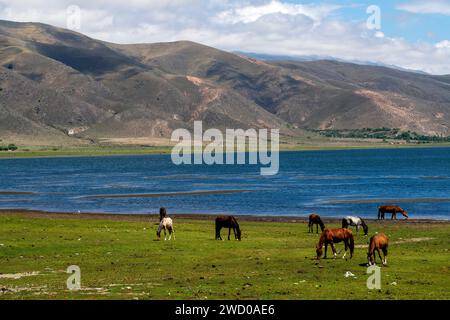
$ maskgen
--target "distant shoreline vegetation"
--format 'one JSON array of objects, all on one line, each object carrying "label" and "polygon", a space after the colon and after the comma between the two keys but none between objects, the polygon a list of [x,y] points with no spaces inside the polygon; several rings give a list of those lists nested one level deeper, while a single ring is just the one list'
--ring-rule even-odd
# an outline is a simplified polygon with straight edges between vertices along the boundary
[{"label": "distant shoreline vegetation", "polygon": [[6,145],[0,145],[0,151],[15,151],[19,148],[14,144],[10,144]]},{"label": "distant shoreline vegetation", "polygon": [[415,132],[409,131],[402,131],[397,128],[387,128],[383,127],[381,128],[373,128],[351,129],[339,129],[317,130],[311,130],[311,131],[330,138],[360,138],[369,139],[392,140],[403,140],[407,142],[415,141],[421,143],[444,142],[450,142],[450,136],[428,136],[419,134]]}]

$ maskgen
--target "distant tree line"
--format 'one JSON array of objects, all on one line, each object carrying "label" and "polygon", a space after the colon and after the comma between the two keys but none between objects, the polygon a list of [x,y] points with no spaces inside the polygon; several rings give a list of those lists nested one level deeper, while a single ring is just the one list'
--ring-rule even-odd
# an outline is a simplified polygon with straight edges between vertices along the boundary
[{"label": "distant tree line", "polygon": [[422,135],[415,132],[409,131],[402,131],[397,128],[389,128],[384,127],[380,128],[373,128],[351,129],[343,129],[321,130],[312,130],[315,132],[327,137],[338,138],[362,138],[369,139],[396,140],[415,141],[424,143],[437,142],[450,142],[450,136],[432,136]]},{"label": "distant tree line", "polygon": [[14,151],[18,149],[18,147],[14,144],[8,144],[7,146],[3,145],[0,145],[0,151]]}]

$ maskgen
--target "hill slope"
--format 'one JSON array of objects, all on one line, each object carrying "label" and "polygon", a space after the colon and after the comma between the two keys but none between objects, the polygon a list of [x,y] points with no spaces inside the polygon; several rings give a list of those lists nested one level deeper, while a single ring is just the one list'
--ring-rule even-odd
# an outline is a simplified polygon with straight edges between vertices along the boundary
[{"label": "hill slope", "polygon": [[47,141],[94,141],[105,138],[168,137],[173,129],[182,127],[191,128],[194,120],[203,120],[205,127],[230,128],[280,128],[283,135],[303,135],[302,129],[340,129],[370,127],[394,127],[430,135],[450,135],[450,83],[448,76],[431,76],[374,66],[365,66],[329,61],[300,62],[282,61],[264,62],[190,42],[120,45],[102,42],[71,31],[42,24],[0,21],[0,136]]}]

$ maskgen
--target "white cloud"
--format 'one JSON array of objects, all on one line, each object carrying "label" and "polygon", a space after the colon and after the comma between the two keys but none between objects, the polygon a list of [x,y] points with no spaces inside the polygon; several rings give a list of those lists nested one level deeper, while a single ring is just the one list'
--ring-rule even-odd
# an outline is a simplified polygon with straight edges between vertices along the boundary
[{"label": "white cloud", "polygon": [[440,42],[435,44],[435,47],[439,49],[450,49],[450,41],[448,40],[444,40]]},{"label": "white cloud", "polygon": [[412,13],[421,14],[437,14],[450,15],[450,2],[442,0],[441,1],[437,0],[432,0],[430,1],[417,1],[410,3],[406,3],[398,5],[397,9],[405,11]]},{"label": "white cloud", "polygon": [[[450,74],[450,51],[445,41],[437,44],[421,42],[413,43],[400,38],[393,38],[379,30],[368,30],[365,23],[340,19],[338,5],[293,4],[284,1],[256,0],[250,1],[226,0],[96,0],[48,0],[44,3],[40,0],[0,0],[0,19],[20,21],[38,21],[66,28],[66,8],[75,2],[82,10],[80,32],[97,39],[120,43],[137,43],[185,40],[195,41],[230,51],[234,50],[286,55],[308,55],[331,56],[338,58],[352,60],[380,62],[437,74]],[[361,8],[364,15],[366,9]]]},{"label": "white cloud", "polygon": [[315,21],[319,21],[334,11],[340,8],[340,6],[334,5],[309,5],[286,3],[272,0],[271,2],[259,5],[238,6],[221,12],[215,17],[219,22],[235,24],[240,22],[247,23],[252,23],[263,17],[268,15],[279,14],[292,16],[303,15],[309,17]]},{"label": "white cloud", "polygon": [[382,32],[380,31],[376,31],[378,32],[375,32],[375,37],[380,38],[384,38],[385,36],[386,35]]}]

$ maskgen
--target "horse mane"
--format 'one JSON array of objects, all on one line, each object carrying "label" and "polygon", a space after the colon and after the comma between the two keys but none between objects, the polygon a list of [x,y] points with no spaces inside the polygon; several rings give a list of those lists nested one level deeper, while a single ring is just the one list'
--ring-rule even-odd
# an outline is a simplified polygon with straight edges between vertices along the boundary
[{"label": "horse mane", "polygon": [[375,248],[375,242],[374,240],[375,236],[372,236],[370,239],[369,246],[369,250],[368,250],[369,252],[367,253],[372,254],[374,252]]},{"label": "horse mane", "polygon": [[320,217],[318,218],[318,222],[320,226],[322,231],[325,229],[325,225]]},{"label": "horse mane", "polygon": [[233,216],[231,216],[232,223],[236,226],[237,231],[240,235],[241,231],[239,225],[235,217]]},{"label": "horse mane", "polygon": [[364,228],[365,225],[366,227],[367,225],[364,220],[360,217],[357,217],[360,219],[361,223],[361,224]]},{"label": "horse mane", "polygon": [[322,248],[325,242],[326,235],[326,231],[329,229],[327,229],[323,231],[320,236],[318,244],[317,243],[317,248]]}]

